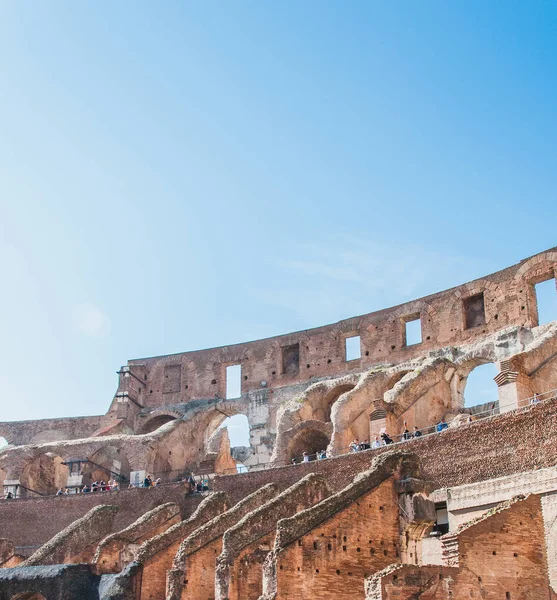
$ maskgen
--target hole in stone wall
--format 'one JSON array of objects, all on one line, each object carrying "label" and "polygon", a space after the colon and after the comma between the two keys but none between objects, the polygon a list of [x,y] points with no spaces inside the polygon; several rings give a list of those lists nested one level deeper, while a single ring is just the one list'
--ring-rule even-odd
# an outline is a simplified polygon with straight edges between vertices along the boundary
[{"label": "hole in stone wall", "polygon": [[250,447],[250,428],[247,416],[243,414],[238,414],[226,418],[218,428],[227,427],[231,448],[238,447]]},{"label": "hole in stone wall", "polygon": [[464,406],[468,408],[490,402],[494,402],[498,400],[498,387],[493,378],[498,375],[498,369],[494,363],[487,363],[475,367],[470,373],[467,378],[464,390]]},{"label": "hole in stone wall", "polygon": [[486,324],[485,313],[484,297],[483,292],[470,297],[463,300],[463,304],[465,329],[469,329]]},{"label": "hole in stone wall", "polygon": [[281,348],[282,358],[282,373],[293,376],[298,374],[299,370],[299,344],[297,343]]},{"label": "hole in stone wall", "polygon": [[422,335],[421,320],[418,316],[418,318],[412,318],[408,320],[405,320],[405,334],[404,345],[409,346],[421,343],[422,341]]},{"label": "hole in stone wall", "polygon": [[537,305],[538,319],[538,325],[542,325],[557,320],[557,292],[555,278],[539,283],[534,286]]},{"label": "hole in stone wall", "polygon": [[361,358],[361,339],[359,335],[348,337],[345,340],[345,360],[348,361],[356,360]]},{"label": "hole in stone wall", "polygon": [[241,395],[241,365],[231,365],[226,367],[226,399],[230,399],[239,398]]}]

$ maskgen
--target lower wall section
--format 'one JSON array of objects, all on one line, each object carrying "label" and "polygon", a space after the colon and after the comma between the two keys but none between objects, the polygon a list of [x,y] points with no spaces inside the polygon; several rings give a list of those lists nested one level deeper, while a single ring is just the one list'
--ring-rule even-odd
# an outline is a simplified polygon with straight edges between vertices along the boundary
[{"label": "lower wall section", "polygon": [[200,494],[186,495],[186,487],[182,484],[173,484],[149,489],[136,488],[113,492],[92,493],[73,496],[61,496],[21,499],[0,502],[0,523],[1,537],[12,540],[16,547],[16,553],[29,557],[34,551],[72,523],[83,516],[94,507],[100,505],[113,505],[119,507],[114,523],[114,531],[125,528],[149,510],[165,502],[173,502],[180,506],[183,518],[190,516],[203,498]]},{"label": "lower wall section", "polygon": [[[395,447],[414,453],[419,457],[422,468],[422,476],[433,484],[435,488],[452,487],[557,465],[557,400],[552,400],[531,407],[523,412],[509,413],[481,421],[446,430],[442,433],[406,442]],[[332,490],[340,490],[351,482],[355,475],[369,468],[372,458],[394,447],[390,446],[377,450],[371,450],[346,455],[336,458],[242,474],[216,477],[214,481],[214,489],[228,492],[233,499],[240,498],[261,486],[272,481],[284,489],[310,472],[322,473]]]},{"label": "lower wall section", "polygon": [[277,598],[292,600],[302,598],[333,598],[350,600],[364,597],[364,579],[375,572],[398,560],[399,552],[399,512],[393,480],[389,479],[331,518],[281,551],[277,556]]},{"label": "lower wall section", "polygon": [[60,565],[5,569],[0,570],[0,600],[11,600],[16,595],[30,593],[22,598],[32,598],[31,593],[41,594],[48,600],[98,600],[98,584],[99,578],[92,573],[88,565]]}]

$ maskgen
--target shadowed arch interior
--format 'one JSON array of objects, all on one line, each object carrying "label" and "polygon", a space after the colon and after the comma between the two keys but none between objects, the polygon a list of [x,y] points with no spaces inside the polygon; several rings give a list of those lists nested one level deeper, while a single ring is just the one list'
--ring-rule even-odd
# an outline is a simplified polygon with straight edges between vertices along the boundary
[{"label": "shadowed arch interior", "polygon": [[[298,462],[302,460],[303,453],[305,452],[310,455],[314,455],[317,453],[327,449],[330,441],[329,437],[324,432],[313,429],[305,429],[296,435],[291,441],[289,445],[287,457],[288,462],[291,462],[294,458]],[[316,457],[315,456],[311,456],[312,460]]]},{"label": "shadowed arch interior", "polygon": [[142,428],[141,433],[143,434],[150,433],[158,429],[162,426],[177,419],[170,415],[159,415],[152,418],[146,422]]}]

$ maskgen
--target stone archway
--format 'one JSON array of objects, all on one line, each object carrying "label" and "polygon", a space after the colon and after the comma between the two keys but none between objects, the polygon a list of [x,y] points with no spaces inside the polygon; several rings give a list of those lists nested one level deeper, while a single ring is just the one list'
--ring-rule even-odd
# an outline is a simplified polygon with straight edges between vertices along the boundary
[{"label": "stone archway", "polygon": [[63,488],[67,485],[69,471],[62,458],[52,453],[48,452],[35,457],[28,462],[23,469],[20,478],[21,487],[26,490],[28,495],[54,495],[58,489]]},{"label": "stone archway", "polygon": [[293,432],[287,446],[286,457],[286,462],[290,463],[294,460],[301,463],[304,452],[310,455],[310,459],[314,460],[317,453],[327,449],[330,442],[330,431],[331,427],[319,427],[316,422],[305,422],[298,428],[294,428],[298,431]]},{"label": "stone archway", "polygon": [[151,433],[155,431],[164,425],[177,419],[177,417],[173,415],[169,414],[159,414],[147,420],[142,426],[140,430],[140,434],[144,434]]},{"label": "stone archway", "polygon": [[355,388],[355,384],[342,384],[329,391],[323,398],[322,403],[316,403],[313,418],[316,420],[320,420],[326,422],[331,422],[331,412],[333,404],[345,393]]}]

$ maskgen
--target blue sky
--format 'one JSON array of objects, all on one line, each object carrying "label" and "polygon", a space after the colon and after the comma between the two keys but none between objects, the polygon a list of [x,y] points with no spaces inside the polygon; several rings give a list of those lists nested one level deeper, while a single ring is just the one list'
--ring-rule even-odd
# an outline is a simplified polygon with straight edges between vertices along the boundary
[{"label": "blue sky", "polygon": [[0,256],[3,283],[0,298],[0,420],[105,413],[117,385],[116,371],[129,358],[170,353],[243,341],[315,326],[398,303],[479,277],[554,245],[556,208],[557,4],[553,2],[315,2],[81,2],[5,0],[0,4]]}]

